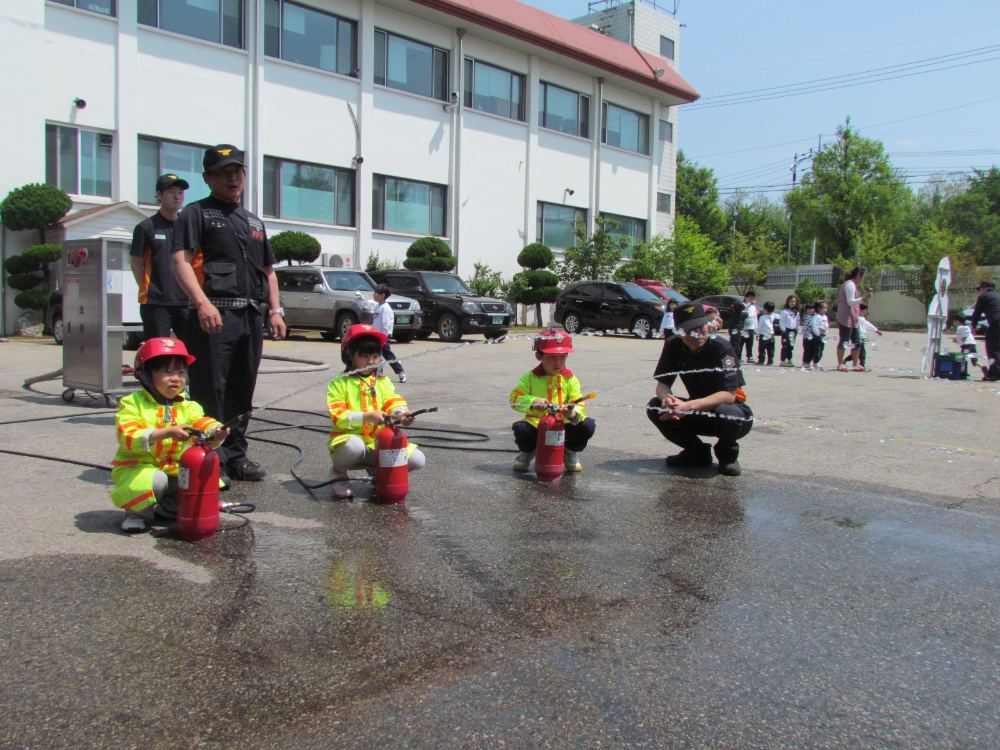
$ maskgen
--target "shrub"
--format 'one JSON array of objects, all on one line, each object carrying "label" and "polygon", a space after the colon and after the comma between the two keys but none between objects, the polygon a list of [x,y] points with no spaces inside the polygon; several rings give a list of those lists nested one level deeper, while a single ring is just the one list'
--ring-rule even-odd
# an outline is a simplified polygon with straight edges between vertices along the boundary
[{"label": "shrub", "polygon": [[522,267],[534,270],[548,268],[552,263],[554,259],[554,255],[550,248],[538,242],[527,245],[520,253],[517,258],[517,263]]},{"label": "shrub", "polygon": [[403,266],[411,270],[418,270],[448,272],[454,268],[457,262],[453,255],[450,247],[442,239],[435,237],[425,237],[417,240],[408,247]]},{"label": "shrub", "polygon": [[280,262],[284,259],[290,266],[293,260],[302,263],[311,263],[319,257],[321,249],[319,241],[315,237],[304,232],[286,230],[275,235],[269,240],[276,259]]},{"label": "shrub", "polygon": [[14,303],[18,308],[40,311],[44,310],[48,302],[49,297],[49,293],[39,290],[21,291],[14,299]]},{"label": "shrub", "polygon": [[39,275],[30,273],[9,274],[7,281],[8,285],[12,288],[21,292],[33,289],[43,282],[43,277]]},{"label": "shrub", "polygon": [[561,290],[558,285],[559,277],[550,271],[543,270],[553,262],[554,256],[550,248],[540,243],[533,243],[526,246],[518,255],[518,263],[527,270],[517,273],[514,278],[519,282],[515,300],[518,304],[535,305],[536,324],[542,326],[541,304],[554,302]]},{"label": "shrub", "polygon": [[72,202],[66,192],[55,186],[36,183],[13,189],[0,204],[0,220],[11,231],[37,230],[43,244],[45,229],[63,217],[72,208]]}]

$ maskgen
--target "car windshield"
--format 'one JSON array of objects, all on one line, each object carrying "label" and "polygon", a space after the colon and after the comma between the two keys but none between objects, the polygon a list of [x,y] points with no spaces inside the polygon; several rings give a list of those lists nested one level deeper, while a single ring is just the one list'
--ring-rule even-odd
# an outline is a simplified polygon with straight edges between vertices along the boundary
[{"label": "car windshield", "polygon": [[632,284],[623,284],[622,288],[632,299],[642,299],[663,300],[659,296],[647,288]]},{"label": "car windshield", "polygon": [[672,300],[681,303],[687,302],[689,300],[685,296],[674,290],[660,287],[659,291],[666,296],[668,300]]},{"label": "car windshield", "polygon": [[366,275],[359,272],[343,271],[324,271],[324,275],[328,284],[332,289],[340,291],[374,291],[374,286]]},{"label": "car windshield", "polygon": [[431,292],[438,293],[473,294],[475,293],[458,277],[447,274],[437,274],[431,273],[425,275],[425,279]]}]

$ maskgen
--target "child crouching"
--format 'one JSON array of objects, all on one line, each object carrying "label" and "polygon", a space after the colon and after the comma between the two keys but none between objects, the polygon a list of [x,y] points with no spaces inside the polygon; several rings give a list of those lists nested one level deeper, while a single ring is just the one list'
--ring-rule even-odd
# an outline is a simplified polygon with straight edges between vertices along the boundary
[{"label": "child crouching", "polygon": [[216,419],[205,416],[201,406],[183,396],[188,366],[195,360],[180,341],[168,338],[154,338],[144,343],[136,353],[134,370],[143,389],[122,399],[116,420],[119,447],[112,464],[112,501],[127,514],[120,528],[129,534],[144,531],[152,515],[161,520],[173,520],[177,513],[177,479],[180,455],[191,445],[191,437],[184,427],[191,427],[208,433],[213,448],[219,446],[229,434]]},{"label": "child crouching", "polygon": [[596,429],[596,421],[586,416],[579,381],[565,366],[568,354],[573,352],[569,334],[559,329],[547,328],[540,333],[534,344],[535,358],[541,363],[522,377],[510,396],[510,403],[514,409],[525,413],[525,418],[512,424],[516,444],[520,452],[513,464],[514,471],[527,471],[536,451],[538,422],[548,411],[543,405],[560,404],[558,413],[565,424],[564,468],[568,471],[583,470],[577,454],[583,451]]},{"label": "child crouching", "polygon": [[[375,435],[385,427],[387,418],[393,416],[398,418],[403,426],[410,426],[414,420],[404,399],[398,395],[388,377],[378,375],[380,355],[388,337],[370,325],[360,324],[351,327],[342,339],[341,356],[347,374],[334,379],[328,385],[327,406],[332,422],[329,445],[335,478],[346,478],[350,469],[356,466],[375,467]],[[425,455],[411,442],[407,449],[408,471],[420,470],[425,464]],[[352,493],[346,481],[333,484],[333,496],[341,498],[351,497]]]}]

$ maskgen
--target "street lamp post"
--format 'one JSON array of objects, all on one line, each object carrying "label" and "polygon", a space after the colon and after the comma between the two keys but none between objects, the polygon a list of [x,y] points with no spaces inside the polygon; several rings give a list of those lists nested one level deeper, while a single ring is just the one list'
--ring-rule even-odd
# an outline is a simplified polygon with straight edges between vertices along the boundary
[{"label": "street lamp post", "polygon": [[[816,156],[812,148],[808,153],[803,155],[795,154],[791,168],[792,174],[792,192],[796,188],[797,170],[798,165]],[[786,261],[786,265],[791,265],[791,254],[793,235],[793,215],[789,211],[789,228]]]}]

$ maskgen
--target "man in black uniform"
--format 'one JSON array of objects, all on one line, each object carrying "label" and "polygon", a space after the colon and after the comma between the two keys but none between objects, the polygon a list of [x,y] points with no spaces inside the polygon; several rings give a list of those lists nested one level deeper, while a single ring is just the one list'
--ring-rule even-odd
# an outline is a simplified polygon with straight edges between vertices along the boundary
[{"label": "man in black uniform", "polygon": [[178,337],[182,336],[188,314],[189,300],[176,281],[172,268],[171,232],[184,201],[184,192],[190,187],[186,181],[173,174],[166,174],[159,177],[156,183],[156,195],[160,208],[155,214],[135,226],[130,254],[131,268],[139,287],[140,316],[142,320],[144,340],[170,336],[172,328]]},{"label": "man in black uniform", "polygon": [[[656,397],[649,402],[646,414],[664,437],[682,448],[681,453],[666,457],[666,465],[673,467],[712,465],[712,449],[698,436],[714,436],[718,438],[713,451],[720,464],[719,473],[734,476],[741,474],[738,441],[751,431],[753,416],[741,387],[745,384],[740,367],[740,361],[729,343],[717,337],[710,338],[707,315],[702,304],[688,303],[675,310],[675,328],[679,330],[679,335],[665,342],[656,369]],[[688,399],[679,399],[671,390],[677,371],[688,393]]]},{"label": "man in black uniform", "polygon": [[980,316],[984,316],[988,323],[988,327],[985,339],[985,346],[989,368],[983,379],[986,383],[1000,381],[1000,295],[995,290],[995,283],[991,280],[984,280],[979,287],[979,295],[974,308],[970,324],[972,330],[975,331]]},{"label": "man in black uniform", "polygon": [[[268,305],[268,326],[273,340],[280,340],[286,333],[273,266],[275,259],[260,219],[240,206],[246,175],[242,152],[233,145],[223,144],[207,149],[203,159],[203,177],[211,192],[210,197],[188,204],[179,215],[173,234],[173,270],[196,313],[189,316],[183,339],[189,353],[197,359],[189,369],[190,396],[204,408],[206,414],[224,422],[251,410],[263,343],[263,324],[258,304]],[[259,481],[267,474],[258,464],[248,459],[246,434],[248,418],[231,429],[229,436],[217,452],[223,469],[232,479]]]}]

